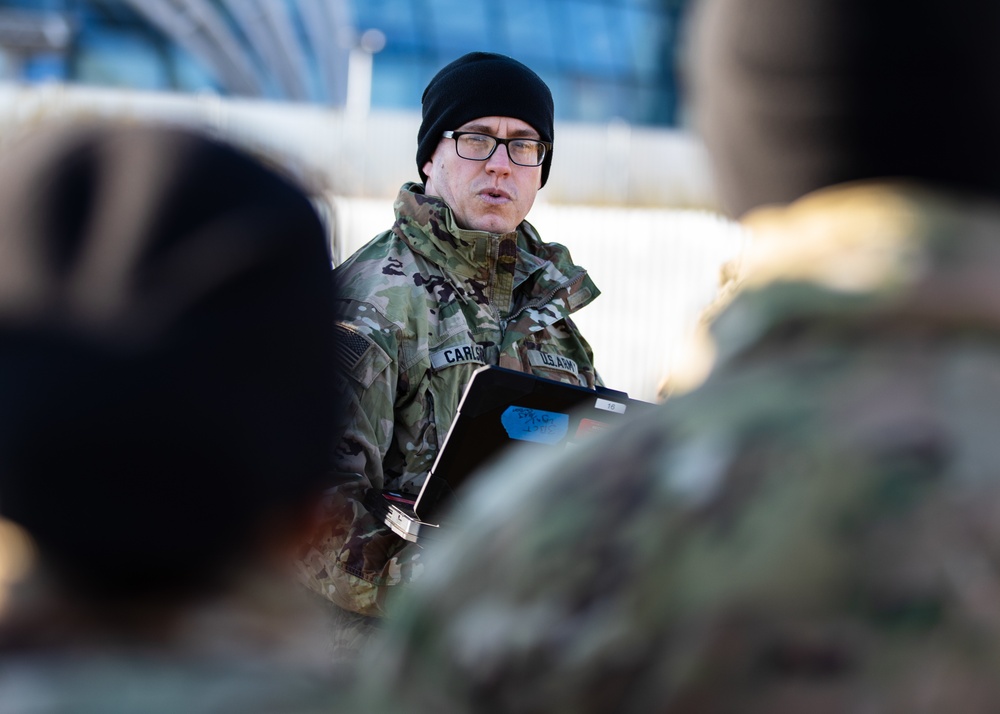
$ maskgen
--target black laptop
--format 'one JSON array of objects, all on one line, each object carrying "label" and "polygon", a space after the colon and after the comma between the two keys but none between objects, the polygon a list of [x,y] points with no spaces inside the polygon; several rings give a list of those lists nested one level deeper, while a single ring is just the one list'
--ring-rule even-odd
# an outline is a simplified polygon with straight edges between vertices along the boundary
[{"label": "black laptop", "polygon": [[593,390],[494,366],[485,366],[475,371],[463,394],[456,415],[420,492],[416,495],[385,491],[369,493],[368,507],[400,536],[413,542],[433,538],[454,495],[465,479],[512,446],[525,450],[532,449],[543,450],[560,449],[619,423],[628,415],[651,408],[653,404],[629,398],[625,393],[603,388]]}]

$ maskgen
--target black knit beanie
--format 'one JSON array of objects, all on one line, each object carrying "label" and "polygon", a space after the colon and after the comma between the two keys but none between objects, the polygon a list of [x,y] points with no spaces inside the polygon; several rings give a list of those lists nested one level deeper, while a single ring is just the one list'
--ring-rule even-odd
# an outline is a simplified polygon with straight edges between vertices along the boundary
[{"label": "black knit beanie", "polygon": [[[503,116],[517,118],[531,125],[539,134],[543,141],[550,142],[554,141],[554,106],[550,90],[538,75],[522,63],[508,56],[484,52],[472,52],[461,57],[441,69],[426,87],[422,99],[422,123],[418,132],[417,168],[422,180],[428,179],[422,167],[431,158],[445,131],[458,129],[461,125],[473,119],[489,116]],[[548,151],[542,167],[541,185],[546,184],[551,164],[552,151]]]}]

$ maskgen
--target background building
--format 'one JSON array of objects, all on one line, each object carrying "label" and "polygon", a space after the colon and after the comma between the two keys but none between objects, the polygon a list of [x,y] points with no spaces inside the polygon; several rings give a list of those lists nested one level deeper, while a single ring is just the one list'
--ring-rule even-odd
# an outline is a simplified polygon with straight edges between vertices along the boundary
[{"label": "background building", "polygon": [[532,66],[554,90],[558,120],[600,122],[616,119],[639,125],[676,126],[681,117],[675,67],[685,0],[508,0],[502,4],[485,0],[5,0],[0,3],[0,77],[31,82],[55,81],[150,90],[211,91],[224,95],[320,103],[336,107],[370,99],[372,108],[403,110],[419,108],[421,90],[440,66],[468,51],[479,49],[510,54]]}]

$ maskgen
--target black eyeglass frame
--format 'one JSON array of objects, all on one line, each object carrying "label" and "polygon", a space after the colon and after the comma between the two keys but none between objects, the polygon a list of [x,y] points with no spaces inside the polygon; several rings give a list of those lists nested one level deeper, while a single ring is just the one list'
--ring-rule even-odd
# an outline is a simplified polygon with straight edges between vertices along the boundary
[{"label": "black eyeglass frame", "polygon": [[[542,166],[551,153],[553,144],[542,140],[529,137],[519,137],[501,138],[475,131],[444,131],[442,137],[455,139],[456,152],[461,159],[476,161],[486,161],[493,155],[501,144],[505,146],[510,161],[517,165],[531,168]],[[466,135],[474,135],[487,137],[493,139],[495,143],[491,151],[484,157],[479,159],[462,156],[458,151],[458,139]],[[536,164],[524,164],[515,160],[511,155],[509,143],[516,141],[530,141],[541,145],[544,150],[541,160]]]}]

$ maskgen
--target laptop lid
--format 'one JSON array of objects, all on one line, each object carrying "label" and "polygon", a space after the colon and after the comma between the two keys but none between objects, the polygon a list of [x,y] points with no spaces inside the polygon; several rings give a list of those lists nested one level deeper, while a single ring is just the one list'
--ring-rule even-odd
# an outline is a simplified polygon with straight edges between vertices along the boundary
[{"label": "laptop lid", "polygon": [[413,507],[416,515],[421,521],[435,523],[441,511],[465,479],[499,455],[507,447],[516,445],[521,449],[552,450],[580,440],[600,430],[617,424],[628,414],[653,407],[651,403],[630,399],[625,393],[602,388],[597,391],[535,376],[531,374],[494,366],[484,366],[475,371],[460,401],[456,415]]}]

